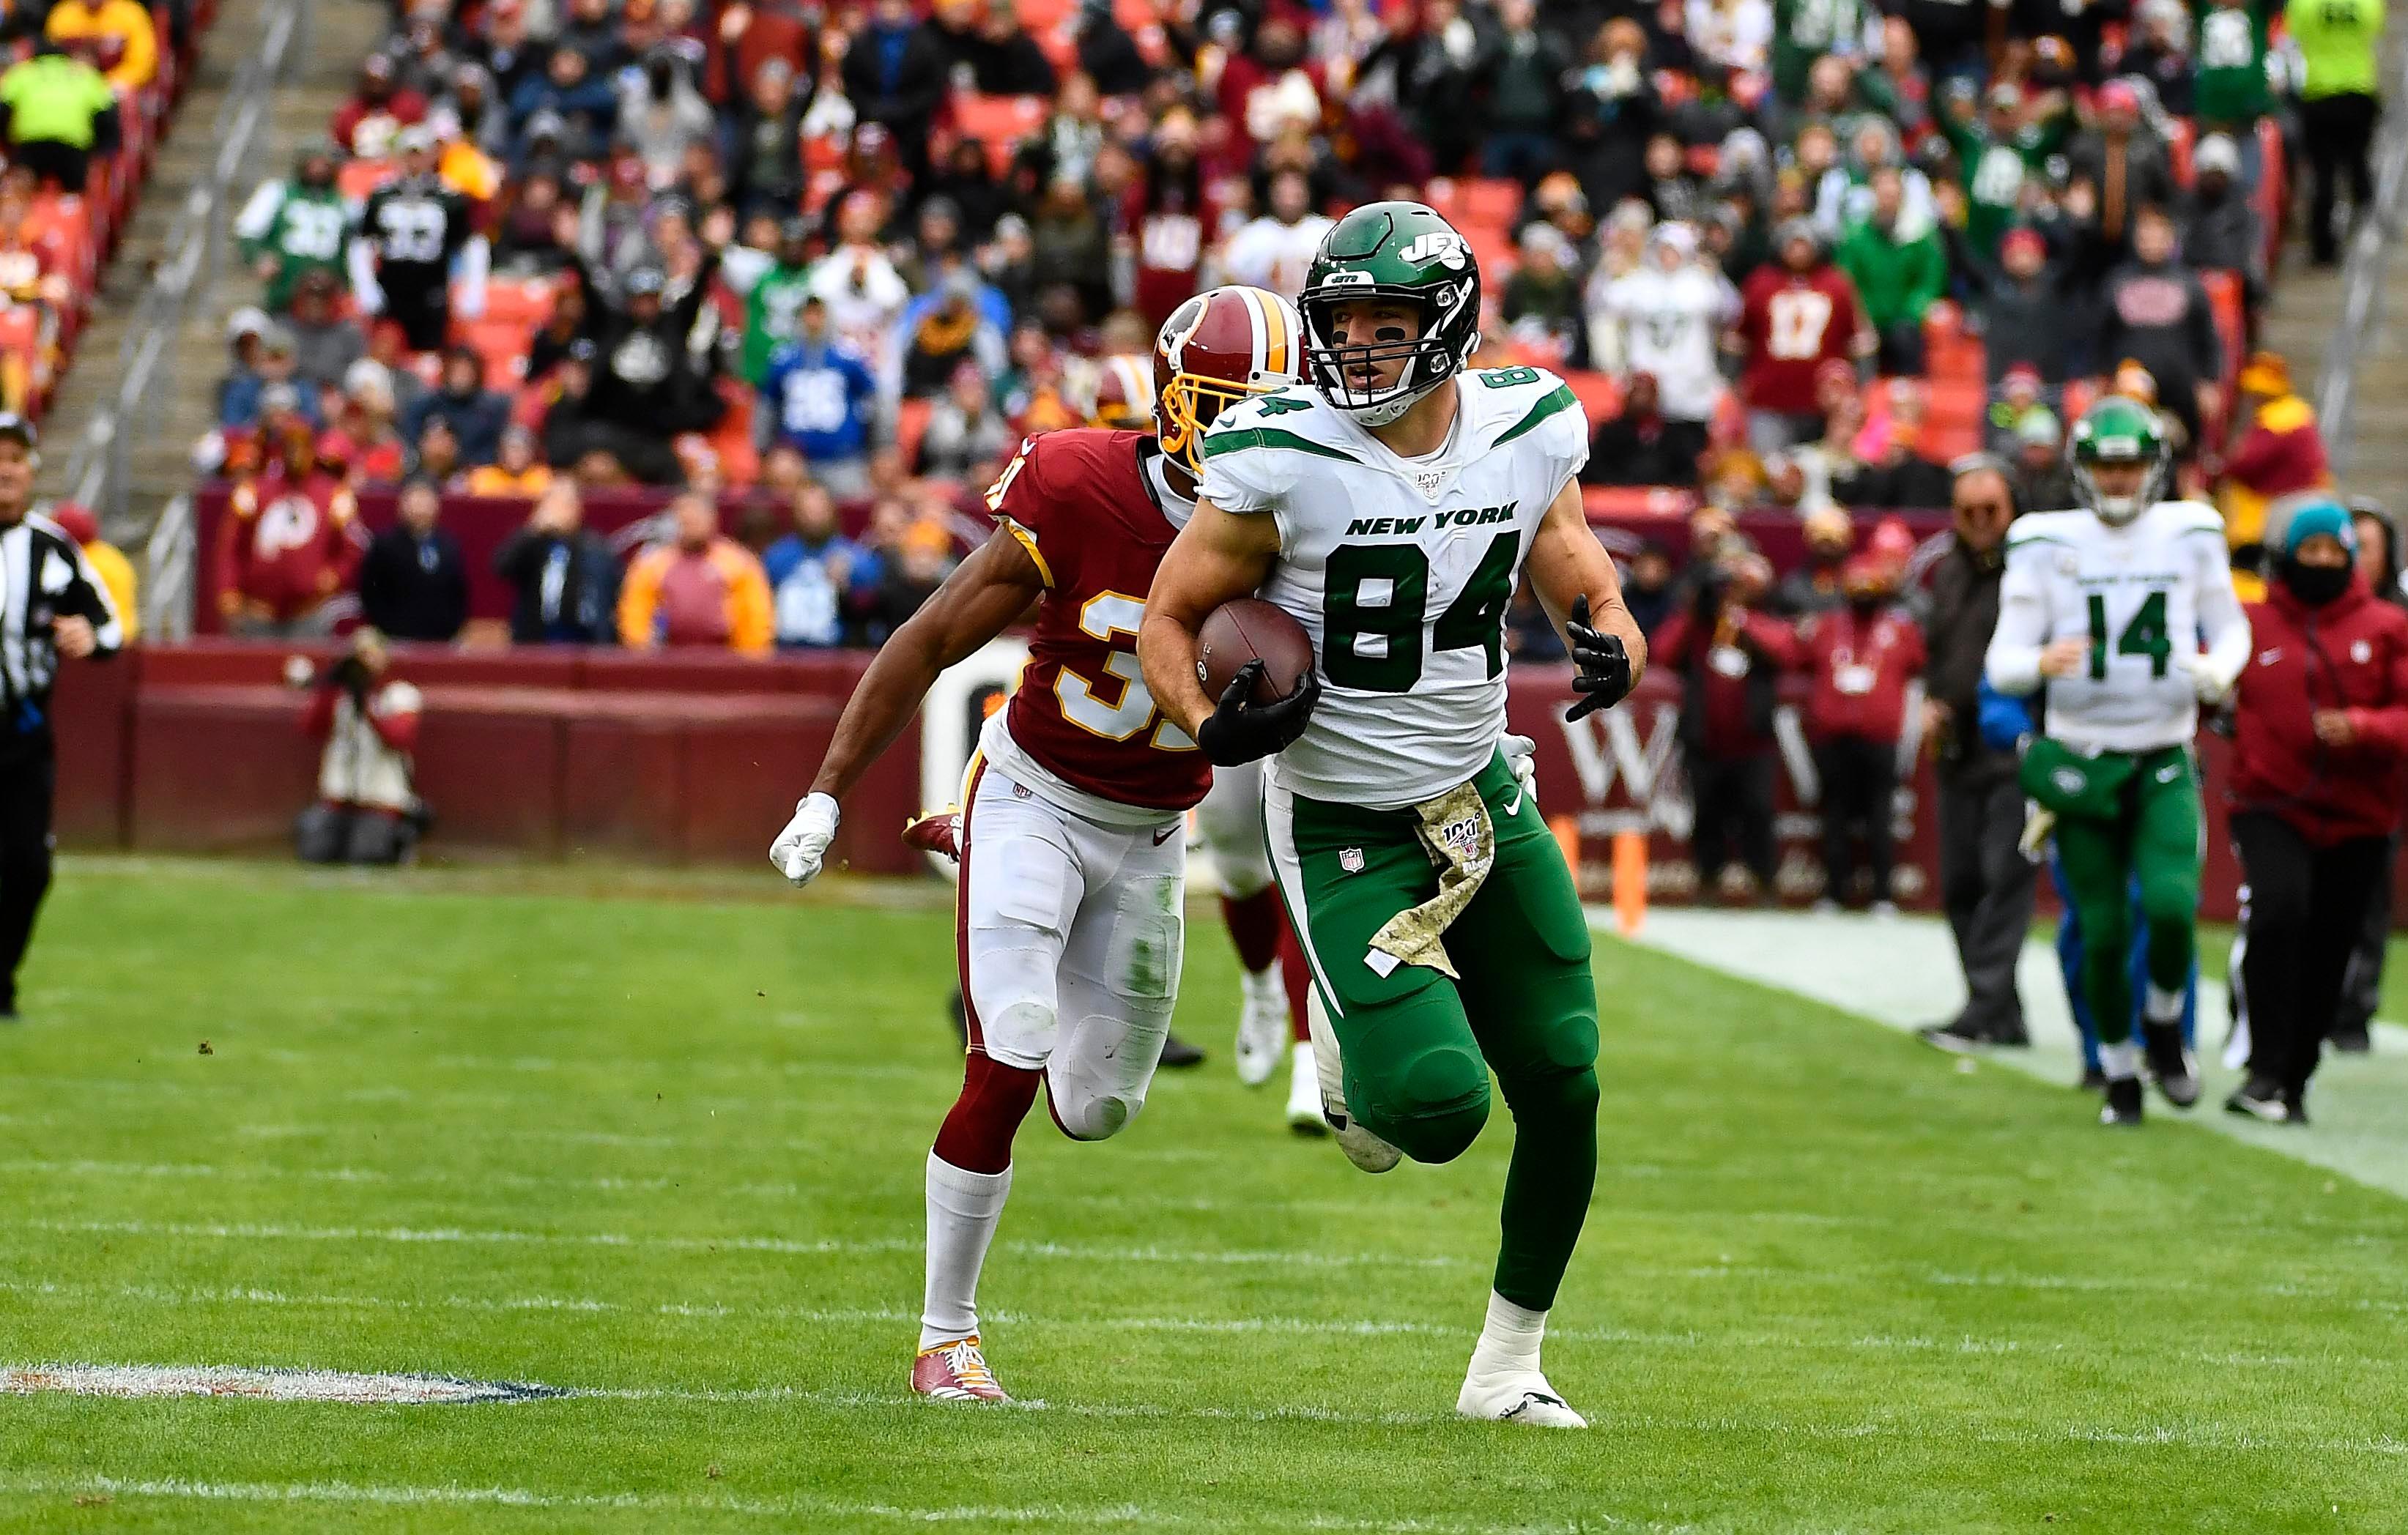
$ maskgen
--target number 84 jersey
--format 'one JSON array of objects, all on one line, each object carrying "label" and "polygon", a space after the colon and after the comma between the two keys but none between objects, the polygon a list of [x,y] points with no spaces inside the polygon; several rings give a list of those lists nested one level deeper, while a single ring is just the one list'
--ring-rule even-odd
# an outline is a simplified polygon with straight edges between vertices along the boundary
[{"label": "number 84 jersey", "polygon": [[1312,641],[1325,694],[1305,734],[1278,759],[1276,773],[1295,793],[1383,810],[1415,804],[1465,783],[1487,764],[1506,721],[1503,623],[1526,552],[1550,503],[1587,461],[1587,420],[1570,387],[1546,370],[1516,366],[1458,375],[1458,412],[1446,445],[1428,458],[1402,458],[1310,388],[1297,385],[1223,410],[1205,438],[1201,498],[1228,512],[1276,518],[1281,555],[1261,594],[1297,619]]},{"label": "number 84 jersey", "polygon": [[2215,509],[2197,502],[2160,502],[2119,528],[2085,510],[2032,514],[2017,519],[2009,531],[1999,621],[1988,657],[1991,679],[2003,692],[2028,692],[2038,686],[2038,650],[2052,641],[2071,637],[2087,641],[2086,660],[2070,675],[2047,679],[2045,733],[2084,750],[2147,751],[2190,741],[2197,730],[2198,671],[2205,666],[2231,676],[2247,655],[2247,628],[2231,584],[2223,524]]},{"label": "number 84 jersey", "polygon": [[1142,678],[1135,646],[1146,598],[1159,561],[1194,506],[1171,492],[1161,472],[1161,453],[1143,433],[1080,428],[1027,438],[986,496],[997,523],[1024,545],[1046,587],[1035,616],[1028,661],[1004,712],[988,720],[981,750],[1013,780],[1073,811],[1104,824],[1152,825],[1199,802],[1211,783],[1211,766],[1190,737],[1160,714]]}]

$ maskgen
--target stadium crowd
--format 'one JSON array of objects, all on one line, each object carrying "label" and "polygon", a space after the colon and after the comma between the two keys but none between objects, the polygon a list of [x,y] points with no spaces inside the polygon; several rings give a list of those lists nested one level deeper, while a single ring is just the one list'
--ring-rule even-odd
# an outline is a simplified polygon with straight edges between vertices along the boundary
[{"label": "stadium crowd", "polygon": [[[2105,389],[2150,397],[2175,423],[2186,488],[2216,490],[2243,546],[2265,501],[2324,477],[2313,418],[2270,357],[2243,375],[2295,159],[2313,169],[2312,254],[2328,261],[2365,192],[2379,8],[2358,0],[2285,19],[2262,0],[1972,7],[1902,0],[1885,12],[1853,0],[1256,4],[877,0],[868,7],[652,0],[439,0],[405,7],[321,142],[255,193],[237,226],[263,297],[227,323],[230,364],[200,466],[236,485],[205,589],[238,632],[323,631],[366,604],[391,632],[439,639],[457,632],[440,523],[389,532],[372,561],[354,511],[359,491],[422,480],[437,492],[535,499],[552,485],[695,489],[722,509],[707,542],[670,513],[613,542],[614,576],[564,493],[543,501],[508,551],[520,639],[781,646],[875,643],[937,581],[976,522],[962,515],[1023,433],[1144,417],[1154,326],[1199,286],[1246,280],[1293,294],[1331,213],[1377,195],[1426,198],[1466,232],[1489,280],[1484,362],[1538,362],[1568,373],[1596,424],[1593,506],[1852,513],[1846,545],[1885,508],[1945,506],[1951,461],[1983,448],[2002,455],[2028,505],[2060,505],[2063,424]],[[1807,581],[1830,595],[1852,551],[1825,538]]]}]

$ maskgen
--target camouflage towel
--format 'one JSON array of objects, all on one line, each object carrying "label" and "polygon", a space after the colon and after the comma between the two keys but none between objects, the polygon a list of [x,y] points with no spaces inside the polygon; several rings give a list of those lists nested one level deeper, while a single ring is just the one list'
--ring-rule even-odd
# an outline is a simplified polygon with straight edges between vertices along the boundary
[{"label": "camouflage towel", "polygon": [[1496,851],[1495,832],[1489,813],[1475,782],[1469,782],[1414,806],[1417,835],[1440,874],[1439,890],[1431,899],[1391,918],[1370,940],[1370,964],[1383,974],[1393,970],[1393,963],[1383,966],[1379,958],[1432,968],[1452,979],[1460,979],[1441,943],[1443,933],[1478,891],[1492,868]]}]

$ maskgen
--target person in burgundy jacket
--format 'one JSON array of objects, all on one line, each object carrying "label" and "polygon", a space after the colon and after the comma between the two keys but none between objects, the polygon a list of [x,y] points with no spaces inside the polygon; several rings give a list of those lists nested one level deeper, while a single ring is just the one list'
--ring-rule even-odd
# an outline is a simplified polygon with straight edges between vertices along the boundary
[{"label": "person in burgundy jacket", "polygon": [[2226,1108],[2272,1123],[2305,1123],[2303,1101],[2366,910],[2390,871],[2392,840],[2408,800],[2408,615],[2375,598],[2353,566],[2357,535],[2347,510],[2320,492],[2296,505],[2274,556],[2266,601],[2247,604],[2254,651],[2236,685],[2230,828],[2248,889],[2238,972],[2237,1015],[2249,1030],[2248,1078]]},{"label": "person in burgundy jacket", "polygon": [[1708,567],[1698,583],[1691,606],[1668,618],[1652,643],[1656,663],[1682,676],[1684,684],[1679,732],[1694,803],[1692,857],[1701,897],[1716,890],[1733,850],[1755,874],[1758,901],[1772,900],[1777,861],[1774,835],[1774,796],[1777,753],[1772,723],[1779,673],[1798,666],[1798,640],[1788,625],[1748,605],[1763,597],[1771,578],[1762,557],[1748,552]]},{"label": "person in burgundy jacket", "polygon": [[1842,571],[1842,605],[1810,617],[1799,628],[1800,664],[1812,682],[1804,718],[1820,783],[1827,885],[1821,905],[1827,909],[1850,901],[1856,869],[1856,846],[1861,838],[1870,873],[1870,902],[1875,915],[1894,915],[1892,810],[1910,683],[1918,678],[1926,661],[1925,637],[1914,619],[1894,604],[1895,567],[1877,557],[1862,553],[1849,560]]}]

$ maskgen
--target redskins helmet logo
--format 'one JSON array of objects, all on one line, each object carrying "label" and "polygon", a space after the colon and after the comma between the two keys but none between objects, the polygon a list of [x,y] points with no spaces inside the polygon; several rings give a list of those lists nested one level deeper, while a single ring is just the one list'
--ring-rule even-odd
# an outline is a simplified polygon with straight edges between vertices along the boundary
[{"label": "redskins helmet logo", "polygon": [[1154,415],[1161,449],[1191,473],[1200,476],[1204,430],[1231,404],[1295,383],[1300,363],[1301,324],[1292,305],[1273,292],[1250,287],[1231,286],[1209,291],[1183,303],[1163,325],[1156,343]]}]

